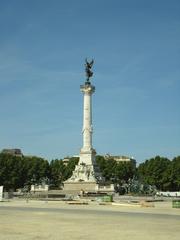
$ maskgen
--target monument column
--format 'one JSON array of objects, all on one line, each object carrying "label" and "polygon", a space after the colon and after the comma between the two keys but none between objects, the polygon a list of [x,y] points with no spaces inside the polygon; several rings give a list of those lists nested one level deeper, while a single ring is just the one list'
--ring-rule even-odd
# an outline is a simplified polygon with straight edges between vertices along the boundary
[{"label": "monument column", "polygon": [[93,130],[92,125],[92,95],[95,91],[95,88],[91,83],[89,79],[92,77],[93,73],[91,70],[94,61],[88,62],[86,59],[86,65],[85,63],[86,71],[86,80],[84,84],[80,86],[80,89],[83,94],[83,125],[82,129],[83,141],[83,145],[80,151],[79,159],[79,163],[76,166],[71,177],[63,184],[66,189],[71,187],[71,189],[76,187],[77,188],[81,189],[81,188],[94,191],[96,187],[98,182],[102,180],[101,174],[100,174],[98,166],[97,167],[95,158],[96,152],[93,148],[92,143],[92,134]]},{"label": "monument column", "polygon": [[88,81],[86,81],[85,84],[80,86],[80,90],[82,91],[84,95],[83,114],[83,126],[82,130],[83,138],[83,146],[80,153],[80,163],[84,163],[88,165],[92,165],[94,163],[94,159],[95,151],[92,146],[92,135],[93,131],[92,124],[92,94],[94,93],[95,89],[95,87]]},{"label": "monument column", "polygon": [[83,115],[83,149],[91,150],[92,146],[92,105],[92,100],[91,98],[93,91],[94,93],[95,87],[90,84],[84,83],[86,84],[81,86],[81,90],[84,94],[84,98]]}]

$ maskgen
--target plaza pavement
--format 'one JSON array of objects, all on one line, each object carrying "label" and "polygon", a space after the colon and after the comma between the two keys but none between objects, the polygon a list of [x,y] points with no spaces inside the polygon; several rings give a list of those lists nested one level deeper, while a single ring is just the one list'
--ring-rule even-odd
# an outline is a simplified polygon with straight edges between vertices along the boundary
[{"label": "plaza pavement", "polygon": [[96,202],[92,202],[87,205],[70,205],[64,202],[56,201],[36,201],[30,200],[27,202],[24,200],[12,200],[8,202],[0,202],[0,240],[67,240],[96,240],[94,239],[103,240],[115,239],[126,240],[180,240],[180,209],[173,209],[170,202],[156,202],[154,207],[141,207],[138,205],[122,204],[124,205],[100,205]]}]

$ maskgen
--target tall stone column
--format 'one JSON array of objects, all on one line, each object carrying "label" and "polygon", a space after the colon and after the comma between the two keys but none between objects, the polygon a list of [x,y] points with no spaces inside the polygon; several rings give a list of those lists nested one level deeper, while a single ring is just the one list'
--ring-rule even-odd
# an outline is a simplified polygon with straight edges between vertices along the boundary
[{"label": "tall stone column", "polygon": [[94,61],[93,60],[89,63],[86,59],[86,74],[87,78],[84,84],[80,86],[80,89],[83,94],[83,126],[82,130],[83,140],[83,145],[80,151],[80,153],[79,157],[80,157],[78,165],[76,165],[75,170],[74,170],[72,175],[68,180],[64,182],[64,189],[82,189],[90,191],[94,191],[97,187],[99,182],[102,181],[102,177],[99,171],[99,168],[97,167],[95,158],[96,152],[93,148],[92,143],[92,135],[93,131],[92,124],[92,95],[95,91],[95,87],[93,86],[89,80],[91,76],[92,78],[93,73],[91,70]]},{"label": "tall stone column", "polygon": [[95,87],[89,82],[85,82],[85,84],[80,86],[80,90],[82,91],[84,95],[83,114],[83,126],[82,130],[83,138],[83,146],[80,152],[80,159],[79,163],[82,164],[93,165],[95,162],[95,151],[92,146],[92,135],[93,131],[92,124],[92,95],[95,91]]}]

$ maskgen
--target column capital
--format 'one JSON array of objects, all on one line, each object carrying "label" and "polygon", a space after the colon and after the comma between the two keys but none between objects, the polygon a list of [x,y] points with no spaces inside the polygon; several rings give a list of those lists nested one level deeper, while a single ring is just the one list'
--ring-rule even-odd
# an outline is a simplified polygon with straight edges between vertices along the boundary
[{"label": "column capital", "polygon": [[82,93],[83,92],[85,94],[91,94],[95,92],[95,86],[91,85],[91,83],[89,82],[85,82],[85,84],[84,85],[80,85],[80,89]]}]

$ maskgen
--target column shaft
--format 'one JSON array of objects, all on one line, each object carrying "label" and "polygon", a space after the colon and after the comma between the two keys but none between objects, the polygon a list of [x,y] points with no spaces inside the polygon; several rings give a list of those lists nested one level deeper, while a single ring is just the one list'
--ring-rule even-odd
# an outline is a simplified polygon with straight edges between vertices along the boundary
[{"label": "column shaft", "polygon": [[92,114],[91,97],[91,93],[87,92],[84,93],[84,98],[83,115],[83,149],[90,150],[92,147]]}]

